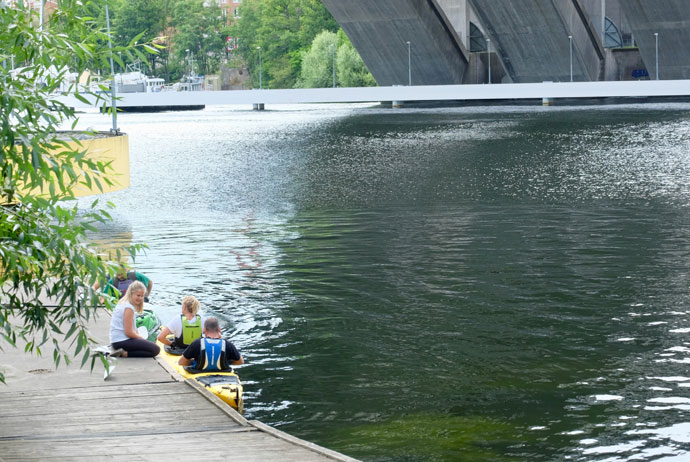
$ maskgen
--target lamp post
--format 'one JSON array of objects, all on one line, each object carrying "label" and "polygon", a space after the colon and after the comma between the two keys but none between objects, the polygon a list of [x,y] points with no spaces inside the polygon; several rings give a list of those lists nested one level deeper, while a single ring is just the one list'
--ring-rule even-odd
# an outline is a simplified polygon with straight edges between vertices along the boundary
[{"label": "lamp post", "polygon": [[486,40],[487,46],[487,51],[488,71],[488,84],[491,84],[491,41],[488,37]]},{"label": "lamp post", "polygon": [[601,0],[601,43],[604,44],[606,43],[606,0]]},{"label": "lamp post", "polygon": [[107,31],[108,36],[109,40],[110,58],[110,64],[112,77],[111,92],[111,100],[112,122],[113,125],[111,131],[112,134],[116,134],[120,132],[119,131],[117,125],[116,91],[116,85],[115,78],[114,65],[112,55],[112,42],[110,32],[109,13],[107,0],[105,0],[105,8]]},{"label": "lamp post", "polygon": [[659,80],[659,60],[658,56],[659,50],[659,43],[658,36],[659,34],[655,32],[654,34],[655,38],[655,51],[656,71],[656,80]]},{"label": "lamp post", "polygon": [[570,58],[570,82],[573,82],[573,39],[571,34],[567,37],[569,38]]},{"label": "lamp post", "polygon": [[262,89],[262,65],[261,50],[261,46],[258,46],[257,49],[259,52],[259,72],[260,70],[259,77],[260,89]]},{"label": "lamp post", "polygon": [[43,31],[44,19],[44,0],[40,0],[40,4],[39,23],[40,21],[39,30],[42,31]]},{"label": "lamp post", "polygon": [[330,46],[332,53],[332,64],[333,70],[332,74],[333,85],[332,83],[333,88],[336,88],[336,80],[335,61],[335,47],[332,43]]},{"label": "lamp post", "polygon": [[411,73],[411,42],[407,40],[408,54],[408,86],[412,86]]}]

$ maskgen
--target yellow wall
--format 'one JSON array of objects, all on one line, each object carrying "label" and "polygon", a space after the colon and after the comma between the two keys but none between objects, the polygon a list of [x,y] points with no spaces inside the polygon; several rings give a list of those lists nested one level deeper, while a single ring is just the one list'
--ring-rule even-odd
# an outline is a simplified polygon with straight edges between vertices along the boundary
[{"label": "yellow wall", "polygon": [[[124,134],[113,136],[101,132],[100,136],[82,140],[78,143],[73,141],[68,143],[70,150],[81,151],[87,150],[87,156],[96,160],[110,162],[111,168],[105,176],[112,181],[114,185],[109,185],[99,178],[99,182],[103,188],[102,192],[92,181],[92,187],[88,189],[85,185],[77,184],[73,189],[74,197],[80,197],[122,190],[130,187],[129,152],[128,136]],[[35,195],[46,195],[45,189],[36,188],[30,192]],[[53,152],[64,152],[65,149],[61,147]],[[64,179],[68,182],[68,175],[64,172]]]},{"label": "yellow wall", "polygon": [[[111,136],[86,140],[80,140],[81,146],[73,142],[69,143],[72,148],[82,150],[86,149],[90,158],[105,161],[112,161],[112,171],[107,175],[115,184],[111,187],[101,181],[103,188],[103,193],[116,191],[128,188],[130,184],[129,155],[129,148],[128,137],[125,133],[117,136]],[[90,190],[80,184],[74,191],[75,196],[79,197],[102,193],[95,185]]]}]

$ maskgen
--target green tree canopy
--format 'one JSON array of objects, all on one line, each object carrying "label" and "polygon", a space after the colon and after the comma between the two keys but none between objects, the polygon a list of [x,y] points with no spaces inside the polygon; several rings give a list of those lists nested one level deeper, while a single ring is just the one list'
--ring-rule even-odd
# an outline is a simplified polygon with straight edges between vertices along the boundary
[{"label": "green tree canopy", "polygon": [[239,52],[246,60],[250,69],[254,85],[259,86],[259,46],[261,48],[263,88],[294,88],[300,73],[303,53],[311,48],[312,41],[316,35],[325,30],[335,32],[339,29],[337,24],[320,0],[245,0],[239,10],[240,17],[231,28],[229,35],[239,38]]},{"label": "green tree canopy", "polygon": [[[142,43],[150,43],[162,34],[167,22],[165,5],[164,0],[120,0],[114,3],[112,24],[113,40],[116,45],[126,46],[136,38]],[[148,63],[151,68],[155,68],[155,60],[158,54],[150,54]]]},{"label": "green tree canopy", "polygon": [[[149,74],[165,77],[168,82],[181,78],[189,69],[188,57],[193,57],[195,72],[203,74],[215,73],[226,54],[225,39],[229,36],[238,39],[238,55],[247,62],[255,87],[259,86],[259,54],[262,62],[262,79],[264,88],[294,88],[299,78],[302,86],[306,75],[301,77],[303,61],[309,54],[315,37],[324,31],[338,34],[338,49],[348,40],[320,0],[244,0],[239,9],[240,16],[228,27],[219,3],[200,0],[108,0],[115,45],[128,46],[136,37],[142,43],[153,41],[161,44],[160,53],[148,55]],[[352,45],[340,60],[343,66],[354,65],[354,69],[343,69],[342,83],[366,80],[366,71],[362,71],[363,65]],[[105,27],[104,2],[87,2],[90,14],[101,27]],[[109,68],[100,63],[94,63],[90,69],[109,73]],[[317,63],[315,58],[308,67]],[[313,74],[314,68],[305,72]]]},{"label": "green tree canopy", "polygon": [[[69,349],[73,347],[73,355],[83,354],[82,365],[88,360],[90,339],[86,323],[95,313],[100,301],[90,286],[115,272],[117,266],[87,243],[86,233],[99,223],[107,223],[110,219],[108,212],[100,208],[97,199],[88,209],[78,209],[72,200],[75,185],[98,186],[108,182],[109,164],[91,159],[83,149],[73,147],[58,129],[62,126],[77,123],[74,111],[57,99],[69,72],[81,73],[94,63],[107,63],[111,51],[99,45],[107,41],[107,36],[87,17],[90,1],[62,0],[58,9],[43,28],[37,26],[38,15],[19,4],[14,8],[0,2],[0,124],[2,136],[0,157],[0,348],[15,345],[18,339],[25,340],[27,351],[40,353],[52,343],[55,364],[71,361]],[[131,60],[144,55],[127,47],[114,47],[112,54],[119,61],[119,53]],[[72,341],[71,346],[61,343],[63,335]],[[45,305],[46,296],[56,303],[52,306]],[[140,247],[136,246],[125,250],[135,253]],[[0,367],[0,382],[5,380]],[[112,307],[110,298],[106,298],[107,305]]]},{"label": "green tree canopy", "polygon": [[127,45],[133,39],[141,34],[140,41],[148,43],[158,36],[165,26],[166,20],[164,16],[163,0],[120,0],[114,3],[112,24],[113,38],[114,43],[118,45]]},{"label": "green tree canopy", "polygon": [[177,65],[175,68],[177,77],[183,75],[188,66],[187,60],[188,52],[194,58],[194,69],[196,73],[206,74],[216,72],[221,59],[225,54],[224,48],[227,32],[221,10],[220,5],[214,2],[206,2],[202,0],[178,0],[174,5],[173,10],[174,16],[172,22],[174,32],[171,38]]},{"label": "green tree canopy", "polygon": [[[337,80],[342,87],[353,87],[376,86],[377,84],[374,78],[363,61],[361,57],[347,37],[344,37],[340,42],[336,57],[336,68]],[[341,30],[338,35],[345,35]]]},{"label": "green tree canopy", "polygon": [[365,86],[375,86],[376,82],[359,55],[341,28],[336,35],[328,31],[323,31],[314,38],[311,48],[303,54],[300,76],[295,87],[310,88],[329,87],[333,85],[333,68],[335,64],[336,74],[336,86],[344,87]]},{"label": "green tree canopy", "polygon": [[315,37],[309,50],[303,53],[300,76],[295,87],[309,88],[329,87],[333,85],[333,70],[335,63],[336,50],[338,49],[338,34],[327,31],[323,31]]}]

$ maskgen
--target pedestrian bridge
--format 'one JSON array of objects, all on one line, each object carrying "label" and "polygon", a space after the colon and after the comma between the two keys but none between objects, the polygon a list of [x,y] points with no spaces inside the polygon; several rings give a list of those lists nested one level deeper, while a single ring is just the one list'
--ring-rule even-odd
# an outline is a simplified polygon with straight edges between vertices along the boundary
[{"label": "pedestrian bridge", "polygon": [[[547,101],[563,98],[602,98],[649,97],[679,97],[690,96],[690,80],[643,80],[645,81],[553,82],[492,85],[488,84],[472,85],[396,86],[342,88],[253,90],[144,93],[130,93],[118,95],[117,107],[157,108],[208,105],[268,105],[314,103],[396,102],[401,104],[405,102],[520,100],[539,99]],[[82,108],[90,106],[72,96],[62,96],[60,100],[71,107]]]}]

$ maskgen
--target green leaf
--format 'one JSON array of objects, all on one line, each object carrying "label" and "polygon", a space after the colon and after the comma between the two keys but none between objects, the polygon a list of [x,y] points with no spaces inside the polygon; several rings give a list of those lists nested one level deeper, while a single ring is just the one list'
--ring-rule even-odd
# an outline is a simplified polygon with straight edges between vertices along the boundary
[{"label": "green leaf", "polygon": [[32,167],[37,171],[40,167],[40,161],[41,159],[40,154],[37,149],[33,149],[31,152],[32,156]]},{"label": "green leaf", "polygon": [[77,92],[72,95],[81,102],[88,105],[91,105],[91,102],[79,93]]},{"label": "green leaf", "polygon": [[78,324],[74,323],[73,323],[70,328],[67,332],[64,337],[66,339],[68,339],[74,334],[78,327]]}]

